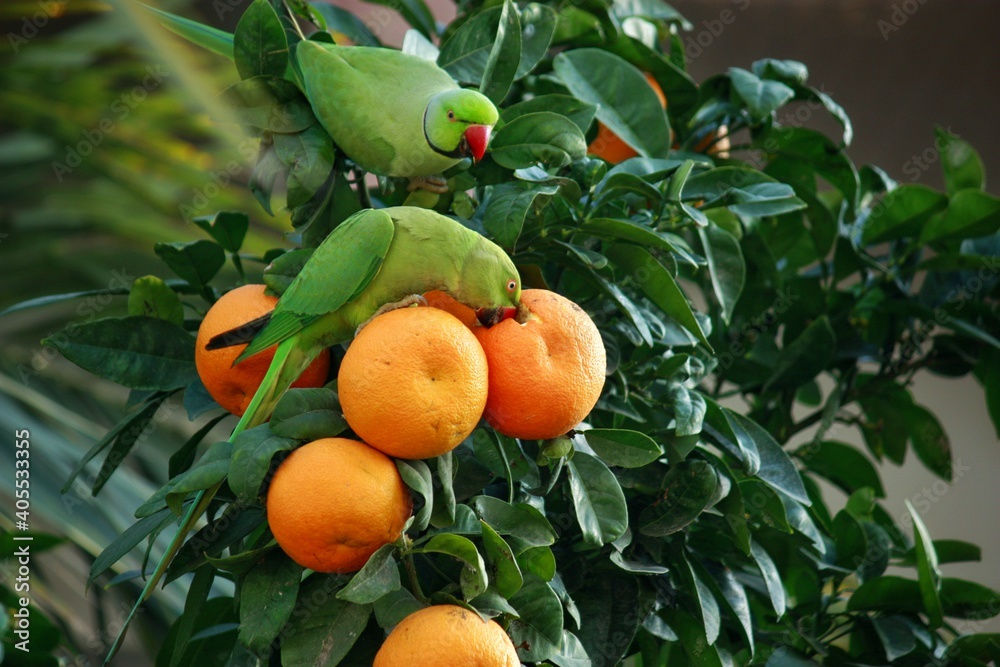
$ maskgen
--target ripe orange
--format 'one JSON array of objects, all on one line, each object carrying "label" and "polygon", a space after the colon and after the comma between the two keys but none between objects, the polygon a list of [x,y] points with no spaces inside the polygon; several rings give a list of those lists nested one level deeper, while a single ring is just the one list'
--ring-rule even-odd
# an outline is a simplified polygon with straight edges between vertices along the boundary
[{"label": "ripe orange", "polygon": [[398,539],[412,509],[412,501],[394,463],[389,457],[361,442],[343,438],[324,438],[304,445],[293,451],[278,467],[268,489],[266,501],[267,520],[278,544],[296,563],[320,572],[350,573],[359,570],[377,549]]},{"label": "ripe orange", "polygon": [[728,159],[730,155],[730,151],[731,143],[728,134],[728,127],[725,125],[720,125],[717,129],[710,132],[694,147],[694,152],[703,153],[716,156],[722,159]]},{"label": "ripe orange", "polygon": [[341,364],[338,379],[338,392],[344,416],[355,433],[373,447],[391,456],[408,459],[420,459],[438,456],[454,448],[472,432],[481,417],[487,396],[487,364],[485,354],[471,331],[452,315],[436,308],[415,307],[399,309],[380,315],[364,327],[351,344]]},{"label": "ripe orange", "polygon": [[[615,164],[639,155],[634,149],[623,141],[611,130],[598,120],[598,134],[588,147],[588,153],[603,159],[609,163]],[[661,88],[652,75],[646,71],[645,76],[647,80],[659,99],[665,110],[667,106],[667,100]]]},{"label": "ripe orange", "polygon": [[521,663],[511,640],[501,627],[492,620],[485,621],[476,613],[455,605],[437,605],[422,609],[409,615],[392,630],[375,657],[373,667],[519,667]]},{"label": "ripe orange", "polygon": [[506,320],[490,328],[476,328],[474,332],[485,350],[489,366],[489,393],[484,417],[498,431],[509,436],[531,439],[547,439],[562,435],[582,421],[597,402],[605,381],[606,355],[601,337],[595,324],[579,306],[559,294],[545,290],[531,289],[522,291],[522,302],[532,312],[524,325],[514,320]]},{"label": "ripe orange", "polygon": [[478,321],[476,317],[475,311],[471,308],[459,302],[445,292],[438,290],[433,290],[422,295],[427,300],[427,305],[448,312],[457,318],[466,326],[470,328],[478,325]]},{"label": "ripe orange", "polygon": [[[270,366],[275,348],[263,351],[233,367],[233,362],[245,348],[246,344],[208,351],[204,348],[211,338],[251,321],[273,310],[278,298],[264,294],[265,284],[249,284],[232,290],[221,297],[207,312],[199,328],[196,342],[195,361],[198,374],[209,393],[223,408],[236,415],[242,416]],[[330,364],[330,353],[325,349],[302,374],[292,387],[321,387],[326,383]]]}]

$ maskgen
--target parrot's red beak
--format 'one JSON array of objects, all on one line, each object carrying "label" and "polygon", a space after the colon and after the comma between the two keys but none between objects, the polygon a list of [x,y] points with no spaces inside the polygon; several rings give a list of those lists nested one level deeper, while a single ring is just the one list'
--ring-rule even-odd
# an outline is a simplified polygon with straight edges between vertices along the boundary
[{"label": "parrot's red beak", "polygon": [[465,131],[464,136],[472,155],[474,162],[480,162],[485,155],[491,132],[490,126],[484,125],[470,125]]},{"label": "parrot's red beak", "polygon": [[476,314],[477,318],[482,325],[486,327],[490,327],[505,320],[513,318],[517,315],[518,310],[514,307],[501,307],[499,308],[481,308],[476,310]]}]

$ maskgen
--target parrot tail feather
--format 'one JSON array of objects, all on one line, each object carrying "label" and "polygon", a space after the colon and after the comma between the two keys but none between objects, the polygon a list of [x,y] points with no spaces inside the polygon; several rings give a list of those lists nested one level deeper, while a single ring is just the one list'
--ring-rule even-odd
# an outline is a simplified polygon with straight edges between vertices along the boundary
[{"label": "parrot tail feather", "polygon": [[259,332],[263,330],[270,321],[272,313],[268,313],[234,328],[218,334],[211,338],[206,345],[206,350],[215,350],[249,343]]}]

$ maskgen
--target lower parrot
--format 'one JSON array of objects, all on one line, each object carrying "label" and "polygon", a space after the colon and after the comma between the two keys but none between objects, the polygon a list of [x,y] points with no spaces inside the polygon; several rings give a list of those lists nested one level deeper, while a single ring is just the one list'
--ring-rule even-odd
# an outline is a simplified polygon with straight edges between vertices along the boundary
[{"label": "lower parrot", "polygon": [[280,396],[323,349],[351,339],[359,327],[384,310],[411,304],[425,291],[442,290],[476,311],[479,321],[487,327],[518,314],[521,286],[517,269],[504,251],[485,237],[432,210],[407,207],[363,210],[342,223],[317,248],[282,295],[270,315],[214,337],[208,344],[209,350],[250,341],[235,363],[278,344],[273,361],[236,431],[265,422]]},{"label": "lower parrot", "polygon": [[295,47],[294,59],[306,95],[320,123],[349,158],[366,170],[379,175],[414,179],[410,187],[425,187],[442,193],[444,181],[435,176],[467,157],[479,162],[485,154],[491,131],[498,119],[498,110],[488,98],[476,91],[461,88],[447,72],[430,61],[389,48],[343,46],[304,40]]},{"label": "lower parrot", "polygon": [[[486,327],[522,314],[520,278],[513,262],[499,246],[455,221],[428,209],[404,207],[362,210],[344,221],[320,244],[284,292],[270,315],[214,337],[207,345],[211,348],[250,342],[235,363],[278,343],[272,363],[253,399],[230,437],[231,443],[241,431],[267,421],[282,394],[324,348],[351,339],[359,327],[382,312],[414,303],[424,291],[442,290],[476,311],[478,320]],[[128,620],[152,591],[188,534],[206,510],[223,481],[195,495],[174,537],[145,586]],[[109,655],[113,655],[120,642],[120,635]]]}]

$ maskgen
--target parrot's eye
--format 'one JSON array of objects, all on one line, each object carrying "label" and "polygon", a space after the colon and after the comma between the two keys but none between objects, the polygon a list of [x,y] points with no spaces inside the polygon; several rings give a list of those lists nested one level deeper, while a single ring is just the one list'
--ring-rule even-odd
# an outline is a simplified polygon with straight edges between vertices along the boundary
[{"label": "parrot's eye", "polygon": [[454,111],[449,109],[447,113],[448,120],[453,122],[457,119],[456,118]]},{"label": "parrot's eye", "polygon": [[515,280],[512,279],[508,281],[507,286],[507,291],[511,293],[513,293],[516,289],[517,285]]}]

